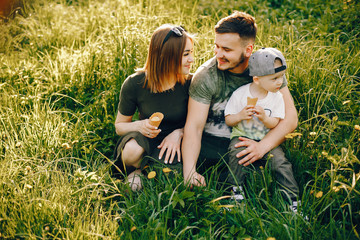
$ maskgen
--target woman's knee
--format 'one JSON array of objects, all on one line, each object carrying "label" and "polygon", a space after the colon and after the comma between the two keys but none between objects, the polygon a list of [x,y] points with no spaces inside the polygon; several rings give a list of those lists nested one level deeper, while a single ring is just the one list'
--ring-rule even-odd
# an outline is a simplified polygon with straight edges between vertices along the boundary
[{"label": "woman's knee", "polygon": [[142,156],[144,153],[144,149],[137,143],[135,139],[130,139],[125,145],[122,151],[121,156],[122,161],[127,165],[130,165],[136,167],[140,167],[140,163]]}]

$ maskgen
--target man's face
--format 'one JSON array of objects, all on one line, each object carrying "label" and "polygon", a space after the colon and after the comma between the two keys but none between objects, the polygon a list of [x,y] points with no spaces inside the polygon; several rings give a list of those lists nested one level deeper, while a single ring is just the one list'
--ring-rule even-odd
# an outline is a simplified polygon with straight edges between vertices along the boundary
[{"label": "man's face", "polygon": [[[223,70],[228,70],[234,73],[241,73],[247,66],[248,62],[247,49],[246,50],[247,44],[240,37],[237,33],[216,33],[215,38],[215,46],[214,51],[217,59],[218,65],[217,64],[218,69]],[[250,53],[251,55],[251,50]]]}]

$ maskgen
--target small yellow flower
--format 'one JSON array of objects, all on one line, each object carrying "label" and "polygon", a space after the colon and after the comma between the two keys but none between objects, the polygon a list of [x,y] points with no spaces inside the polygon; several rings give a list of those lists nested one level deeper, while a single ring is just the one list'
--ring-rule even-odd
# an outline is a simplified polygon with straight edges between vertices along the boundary
[{"label": "small yellow flower", "polygon": [[317,198],[321,198],[323,196],[323,192],[321,191],[320,191],[316,193],[315,197]]},{"label": "small yellow flower", "polygon": [[300,133],[290,133],[286,135],[285,136],[286,139],[291,139],[297,136],[302,136],[302,134]]},{"label": "small yellow flower", "polygon": [[60,146],[63,146],[61,147],[67,150],[72,148],[70,144],[68,143],[64,143]]},{"label": "small yellow flower", "polygon": [[268,237],[267,240],[276,240],[276,238],[272,237]]},{"label": "small yellow flower", "polygon": [[358,125],[356,125],[354,126],[355,130],[356,130],[360,131],[360,126]]},{"label": "small yellow flower", "polygon": [[47,225],[44,229],[45,231],[49,231],[50,229],[49,225],[48,227]]},{"label": "small yellow flower", "polygon": [[7,132],[3,131],[1,133],[1,138],[2,138],[6,139],[7,137],[6,133]]},{"label": "small yellow flower", "polygon": [[268,156],[269,158],[273,158],[274,156],[274,155],[270,153]]},{"label": "small yellow flower", "polygon": [[309,144],[314,144],[314,141],[310,141]]},{"label": "small yellow flower", "polygon": [[30,166],[26,166],[25,171],[25,175],[29,175],[27,174],[32,173],[32,170]]},{"label": "small yellow flower", "polygon": [[310,136],[314,136],[318,133],[314,132],[310,132],[309,134]]},{"label": "small yellow flower", "polygon": [[336,186],[335,186],[332,188],[334,192],[336,192],[340,191],[340,187]]},{"label": "small yellow flower", "polygon": [[322,151],[322,155],[324,156],[328,156],[328,153],[326,151]]},{"label": "small yellow flower", "polygon": [[164,173],[168,173],[172,171],[171,169],[166,167],[167,168],[163,168],[162,170]]},{"label": "small yellow flower", "polygon": [[136,226],[134,226],[131,228],[131,232],[135,231],[137,229]]},{"label": "small yellow flower", "polygon": [[286,137],[284,138],[289,139],[291,139],[295,136],[291,133],[288,134],[284,136]]},{"label": "small yellow flower", "polygon": [[156,176],[156,172],[155,171],[151,171],[151,173],[150,171],[147,177],[149,178],[147,179],[151,179],[155,177]]}]

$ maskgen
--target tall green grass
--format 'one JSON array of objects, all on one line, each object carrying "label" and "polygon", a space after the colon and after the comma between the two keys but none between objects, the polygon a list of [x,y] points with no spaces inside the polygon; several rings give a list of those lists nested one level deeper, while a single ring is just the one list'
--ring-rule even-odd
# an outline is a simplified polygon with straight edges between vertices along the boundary
[{"label": "tall green grass", "polygon": [[[25,17],[18,16],[5,23],[0,23],[0,183],[0,238],[97,239],[211,239],[219,238],[240,239],[248,238],[259,239],[359,239],[360,206],[359,169],[359,101],[360,97],[359,76],[359,21],[357,17],[360,4],[354,1],[276,1],[220,1],[128,0],[93,1],[81,0],[38,1],[27,7]],[[300,214],[295,215],[288,209],[287,202],[268,168],[263,168],[247,177],[246,200],[240,204],[221,197],[229,195],[217,181],[218,177],[216,170],[209,170],[207,188],[190,190],[184,186],[181,172],[164,173],[161,166],[150,167],[158,173],[154,179],[144,178],[144,190],[134,193],[121,181],[110,177],[109,171],[111,156],[117,138],[113,126],[121,85],[125,78],[144,64],[150,37],[153,31],[163,23],[181,24],[190,32],[196,34],[194,70],[213,55],[214,26],[219,19],[236,9],[248,12],[256,17],[260,29],[255,48],[274,46],[284,52],[288,65],[287,78],[299,115],[298,136],[288,139],[284,145],[300,187],[301,212],[310,218],[307,222]]]}]

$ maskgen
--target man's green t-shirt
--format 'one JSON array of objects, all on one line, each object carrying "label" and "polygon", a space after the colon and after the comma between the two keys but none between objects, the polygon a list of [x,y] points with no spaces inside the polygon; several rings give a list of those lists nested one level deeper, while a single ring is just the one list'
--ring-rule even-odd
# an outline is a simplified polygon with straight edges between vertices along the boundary
[{"label": "man's green t-shirt", "polygon": [[[237,74],[226,71],[219,70],[217,67],[217,62],[215,57],[202,64],[195,73],[189,89],[189,96],[196,101],[205,104],[210,104],[210,108],[204,130],[207,133],[217,137],[221,137],[230,138],[231,128],[226,125],[224,113],[225,107],[232,93],[241,86],[252,82],[252,77],[249,76],[249,71],[247,68],[242,74]],[[286,83],[284,80],[283,87]]]}]

